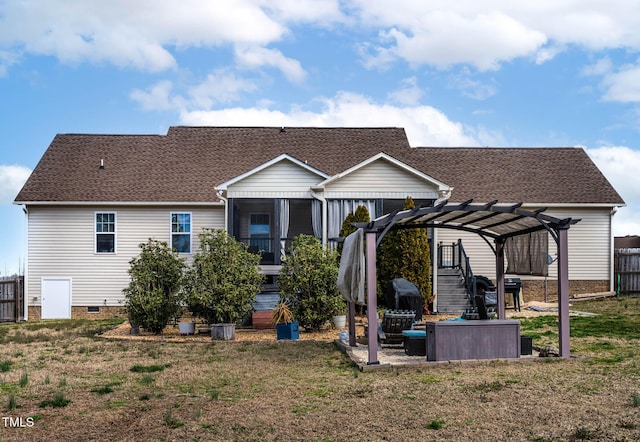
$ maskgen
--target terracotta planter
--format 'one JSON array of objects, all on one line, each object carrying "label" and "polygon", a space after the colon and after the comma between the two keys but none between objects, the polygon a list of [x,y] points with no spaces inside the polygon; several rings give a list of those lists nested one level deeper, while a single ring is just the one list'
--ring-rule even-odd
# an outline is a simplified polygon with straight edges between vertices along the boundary
[{"label": "terracotta planter", "polygon": [[256,311],[252,313],[252,327],[255,329],[274,329],[276,325],[272,323],[273,317],[273,311]]}]

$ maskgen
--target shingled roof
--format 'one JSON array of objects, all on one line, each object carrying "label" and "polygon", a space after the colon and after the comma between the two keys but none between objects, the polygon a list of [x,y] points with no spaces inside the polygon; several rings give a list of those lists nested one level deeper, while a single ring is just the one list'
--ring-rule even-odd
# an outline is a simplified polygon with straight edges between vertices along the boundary
[{"label": "shingled roof", "polygon": [[433,148],[411,147],[402,128],[293,128],[253,127],[171,127],[166,135],[89,135],[65,134],[56,136],[17,197],[15,203],[73,202],[188,203],[209,203],[218,201],[214,187],[253,169],[282,154],[287,154],[329,175],[335,175],[381,152],[385,153],[453,187],[452,200],[500,201],[552,204],[586,203],[620,205],[625,203],[581,148]]}]

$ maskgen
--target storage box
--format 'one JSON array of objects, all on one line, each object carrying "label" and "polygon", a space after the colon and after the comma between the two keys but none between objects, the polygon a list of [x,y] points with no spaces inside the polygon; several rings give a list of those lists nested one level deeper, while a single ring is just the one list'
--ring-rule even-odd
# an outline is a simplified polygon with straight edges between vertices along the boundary
[{"label": "storage box", "polygon": [[426,322],[427,340],[427,361],[481,359],[520,358],[520,322],[515,320],[454,320],[450,321]]},{"label": "storage box", "polygon": [[403,330],[402,333],[404,341],[404,345],[405,353],[410,356],[426,356],[426,331],[422,330]]},{"label": "storage box", "polygon": [[520,337],[521,343],[521,355],[532,355],[532,337],[528,336],[522,336]]},{"label": "storage box", "polygon": [[277,339],[280,340],[299,340],[299,327],[298,322],[293,322],[289,323],[279,323],[276,325]]}]

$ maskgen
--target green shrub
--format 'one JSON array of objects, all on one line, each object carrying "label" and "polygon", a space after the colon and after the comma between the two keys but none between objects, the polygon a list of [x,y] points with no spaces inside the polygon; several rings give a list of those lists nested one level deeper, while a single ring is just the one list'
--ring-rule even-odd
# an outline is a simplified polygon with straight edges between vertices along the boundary
[{"label": "green shrub", "polygon": [[170,320],[178,314],[181,302],[178,293],[183,275],[184,263],[177,253],[169,248],[167,243],[149,239],[147,243],[143,243],[139,245],[142,250],[139,256],[131,260],[129,272],[131,279],[129,286],[123,291],[125,295],[125,308],[128,314],[130,321],[156,334],[160,334]]},{"label": "green shrub", "polygon": [[293,241],[290,252],[283,264],[278,280],[278,284],[293,312],[294,317],[305,330],[319,330],[334,315],[345,311],[345,302],[337,287],[338,266],[336,253],[329,250],[321,245],[315,237],[307,235],[298,235]]},{"label": "green shrub", "polygon": [[633,407],[640,407],[640,394],[636,392],[633,392],[632,395],[632,403]]},{"label": "green shrub", "polygon": [[20,407],[17,403],[17,402],[14,395],[12,394],[9,395],[9,400],[7,405],[6,410],[12,412],[10,411],[15,411],[16,409]]},{"label": "green shrub", "polygon": [[64,408],[72,401],[65,398],[63,393],[56,393],[53,398],[42,401],[39,405],[40,408],[52,407],[53,408]]},{"label": "green shrub", "polygon": [[136,364],[137,365],[133,365],[130,369],[131,372],[140,373],[150,373],[163,371],[165,368],[169,366],[170,365],[150,365],[148,366]]},{"label": "green shrub", "polygon": [[[377,264],[377,289],[379,302],[384,303],[384,293],[390,280],[397,278],[403,278],[415,284],[418,288],[426,306],[432,300],[431,273],[431,255],[426,228],[413,228],[392,231],[388,232],[383,238],[378,249]],[[415,205],[411,197],[407,197],[403,206],[403,210],[413,209]]]},{"label": "green shrub", "polygon": [[[361,222],[370,222],[371,220],[370,215],[367,208],[363,205],[359,205],[354,212],[350,212],[345,218],[342,224],[341,229],[339,233],[339,237],[345,238],[352,233],[356,231],[356,227],[353,226],[352,223]],[[339,243],[337,247],[338,257],[338,263],[342,252],[343,244]]]},{"label": "green shrub", "polygon": [[5,373],[5,372],[9,372],[11,370],[13,363],[10,361],[1,361],[0,364],[0,372]]},{"label": "green shrub", "polygon": [[236,323],[251,312],[255,298],[260,289],[263,277],[258,271],[260,256],[247,251],[247,247],[222,230],[205,229],[199,236],[200,242],[200,250],[195,256],[191,268],[186,272],[184,288],[184,293],[187,305],[192,313],[204,319],[208,324],[223,323]]}]

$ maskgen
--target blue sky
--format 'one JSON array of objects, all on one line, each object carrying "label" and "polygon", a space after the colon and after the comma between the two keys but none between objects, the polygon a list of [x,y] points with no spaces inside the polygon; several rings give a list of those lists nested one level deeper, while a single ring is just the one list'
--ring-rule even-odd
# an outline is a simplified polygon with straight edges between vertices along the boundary
[{"label": "blue sky", "polygon": [[56,133],[164,134],[170,125],[277,126],[404,126],[412,146],[583,146],[628,204],[614,216],[614,235],[640,234],[640,188],[637,175],[640,162],[640,8],[629,0],[570,0],[515,2],[509,0],[461,1],[369,0],[232,0],[216,2],[205,0],[74,1],[70,0],[0,0],[0,230],[0,275],[15,273],[25,258],[25,222],[21,207],[11,203]]}]

